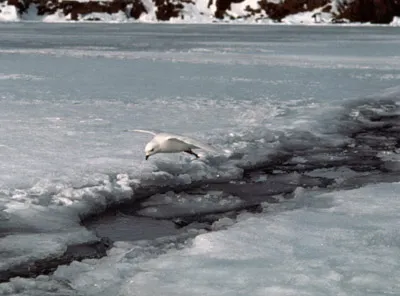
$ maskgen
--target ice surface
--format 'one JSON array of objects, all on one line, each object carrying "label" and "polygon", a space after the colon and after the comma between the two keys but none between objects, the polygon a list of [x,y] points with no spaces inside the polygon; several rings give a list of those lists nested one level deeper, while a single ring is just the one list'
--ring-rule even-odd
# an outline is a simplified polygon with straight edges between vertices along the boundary
[{"label": "ice surface", "polygon": [[1,244],[2,260],[0,267],[2,270],[6,270],[10,267],[28,262],[34,262],[35,260],[47,258],[55,258],[63,254],[66,250],[68,245],[83,243],[91,240],[96,241],[97,239],[93,233],[81,227],[69,228],[68,231],[53,233],[41,233],[19,234],[15,234],[6,236],[1,239]]},{"label": "ice surface", "polygon": [[[93,234],[80,226],[81,217],[103,211],[108,206],[130,200],[140,186],[174,186],[190,184],[194,181],[216,180],[241,177],[243,169],[268,162],[281,150],[297,152],[290,161],[297,164],[338,160],[341,156],[319,153],[306,157],[299,152],[352,145],[349,132],[365,127],[379,127],[382,123],[369,115],[390,117],[399,103],[399,87],[388,89],[399,84],[400,68],[398,31],[386,28],[345,28],[319,27],[303,27],[219,26],[201,26],[107,25],[8,23],[0,27],[0,110],[0,244],[6,251],[0,261],[7,265],[61,254],[68,244],[93,240]],[[200,236],[190,245],[193,234],[170,238],[154,247],[150,241],[139,247],[130,243],[117,243],[109,257],[60,267],[55,274],[69,284],[62,284],[53,277],[42,277],[36,281],[19,279],[0,286],[0,290],[11,294],[40,295],[40,291],[69,293],[75,289],[80,293],[90,295],[104,290],[104,295],[125,294],[133,290],[144,295],[160,294],[156,287],[165,288],[165,295],[181,290],[182,295],[206,293],[212,295],[258,293],[309,295],[372,295],[379,290],[397,292],[397,261],[389,262],[390,256],[396,258],[395,222],[396,194],[400,191],[397,183],[320,195],[313,193],[298,194],[292,202],[252,218],[243,216],[241,221],[225,230]],[[183,154],[157,155],[150,161],[144,161],[143,147],[149,140],[146,135],[123,132],[134,128],[153,129],[187,135],[226,151],[222,156],[207,156],[197,161]],[[187,196],[175,197],[166,195],[150,198],[154,212],[164,217],[172,212],[163,212],[162,202],[171,202],[176,212],[203,211],[236,204],[235,197],[215,195],[192,200]],[[339,169],[313,171],[314,176],[332,177],[338,181],[363,175],[343,166]],[[392,173],[398,172],[398,151],[386,151],[383,147],[379,156]],[[231,225],[233,221],[219,221],[213,229]],[[377,138],[392,144],[390,138]],[[387,104],[377,99],[393,100]],[[384,270],[383,263],[392,268]]]},{"label": "ice surface", "polygon": [[283,205],[283,212],[257,217],[247,218],[224,231],[197,236],[193,241],[193,245],[180,252],[172,252],[139,265],[148,272],[139,272],[130,278],[120,291],[122,296],[135,287],[145,296],[161,292],[165,295],[176,295],[175,287],[179,286],[178,295],[192,294],[197,295],[249,295],[358,295],[396,294],[400,292],[400,286],[394,280],[399,276],[398,251],[399,244],[397,227],[400,183],[363,188],[363,189],[312,196],[307,206],[296,200],[291,204]]},{"label": "ice surface", "polygon": [[[181,244],[167,239],[159,240],[158,247],[144,243],[121,243],[111,250],[108,257],[97,260],[90,260],[80,263],[76,262],[67,267],[60,267],[52,278],[46,280],[54,286],[59,282],[66,283],[78,293],[89,295],[108,295],[112,292],[118,295],[131,295],[132,291],[140,295],[205,295],[293,295],[397,295],[400,291],[398,280],[400,267],[398,249],[400,245],[398,225],[400,201],[398,197],[400,183],[365,186],[360,189],[330,193],[312,193],[299,189],[295,199],[277,205],[265,214],[255,216],[243,215],[236,224],[221,220],[220,225],[231,225],[228,229],[198,235],[188,244]],[[12,282],[0,286],[15,292],[16,285]],[[25,284],[23,290],[31,287]]]}]

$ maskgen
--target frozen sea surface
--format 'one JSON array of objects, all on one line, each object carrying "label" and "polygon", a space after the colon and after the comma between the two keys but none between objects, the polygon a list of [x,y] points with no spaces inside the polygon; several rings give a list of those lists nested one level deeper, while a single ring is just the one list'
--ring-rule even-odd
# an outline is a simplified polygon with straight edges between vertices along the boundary
[{"label": "frozen sea surface", "polygon": [[[320,168],[307,174],[331,178],[347,186],[362,174],[352,170],[352,166],[331,170],[323,165],[347,158],[341,154],[321,153],[324,148],[354,147],[352,132],[380,126],[379,117],[398,119],[400,96],[399,28],[270,27],[266,26],[51,24],[18,23],[2,25],[0,29],[0,253],[2,270],[28,261],[61,255],[69,245],[98,240],[94,233],[81,226],[81,219],[87,215],[102,212],[107,207],[133,198],[140,187],[177,186],[241,177],[243,170],[269,163],[281,150],[293,152],[292,165],[302,169],[318,164]],[[360,188],[348,190],[316,190],[297,188],[293,197],[256,215],[242,214],[237,222],[224,218],[212,227],[221,231],[205,233],[201,230],[183,231],[179,234],[136,242],[125,241],[121,233],[107,257],[61,266],[52,275],[31,279],[16,278],[0,285],[0,294],[12,295],[132,295],[175,295],[399,295],[399,246],[399,183],[393,181],[400,171],[399,158],[398,126],[386,127],[392,135],[364,135],[363,142],[380,141],[378,158],[384,165],[378,168],[391,173],[392,181],[376,173],[368,179],[373,185],[360,182]],[[189,135],[225,151],[223,155],[205,155],[198,161],[187,155],[158,155],[145,162],[143,149],[149,135],[123,132],[133,128],[153,129]],[[154,196],[147,201],[148,208],[142,211],[143,216],[159,218],[195,208],[203,211],[232,206],[239,202],[235,196],[221,197],[217,193],[204,200],[167,194]],[[365,162],[367,174],[371,162]],[[165,205],[157,208],[157,201]]]}]

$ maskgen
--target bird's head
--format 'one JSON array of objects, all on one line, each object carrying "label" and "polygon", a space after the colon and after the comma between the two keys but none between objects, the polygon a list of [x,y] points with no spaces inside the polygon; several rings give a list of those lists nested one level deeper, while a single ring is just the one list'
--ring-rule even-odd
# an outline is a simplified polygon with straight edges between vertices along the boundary
[{"label": "bird's head", "polygon": [[150,156],[159,152],[159,144],[155,142],[151,141],[145,147],[145,159],[147,160]]}]

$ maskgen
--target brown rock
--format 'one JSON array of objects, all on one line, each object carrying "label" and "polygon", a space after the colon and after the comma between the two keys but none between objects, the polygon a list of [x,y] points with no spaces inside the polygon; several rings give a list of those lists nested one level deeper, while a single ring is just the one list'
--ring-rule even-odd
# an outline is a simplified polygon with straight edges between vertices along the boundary
[{"label": "brown rock", "polygon": [[173,17],[178,17],[180,12],[183,8],[183,4],[179,2],[174,3],[168,0],[155,0],[155,4],[157,7],[156,16],[158,20],[166,21]]},{"label": "brown rock", "polygon": [[351,22],[360,22],[383,23],[390,23],[393,19],[394,16],[400,16],[400,0],[354,0],[354,1],[346,3],[340,7],[340,12],[337,18],[340,19],[347,19]]},{"label": "brown rock", "polygon": [[141,15],[143,13],[147,13],[147,11],[143,4],[140,0],[134,0],[132,4],[132,8],[130,12],[130,16],[136,19],[138,19]]},{"label": "brown rock", "polygon": [[230,10],[231,6],[231,3],[240,3],[244,1],[245,0],[216,0],[216,8],[215,17],[220,19],[224,18],[226,11],[226,10]]},{"label": "brown rock", "polygon": [[255,9],[251,7],[248,4],[245,9],[245,11],[249,12],[251,14],[249,15],[261,14],[262,10],[263,9],[259,8]]},{"label": "brown rock", "polygon": [[7,3],[9,5],[13,5],[17,8],[19,13],[21,14],[26,11],[27,7],[23,1],[17,0],[8,0]]},{"label": "brown rock", "polygon": [[64,10],[63,11],[65,15],[71,14],[71,20],[78,20],[78,15],[84,15],[89,14],[94,12],[101,13],[106,13],[111,14],[116,13],[120,11],[125,11],[127,5],[126,1],[99,2],[92,1],[84,2],[68,1],[64,1],[59,3],[59,7]]},{"label": "brown rock", "polygon": [[36,4],[37,10],[37,14],[40,15],[45,15],[54,14],[57,10],[59,8],[57,0],[41,0],[37,1],[34,1],[31,3]]},{"label": "brown rock", "polygon": [[307,11],[311,11],[317,8],[325,6],[331,1],[329,0],[287,0],[282,3],[277,4],[273,3],[270,3],[266,0],[261,0],[258,2],[260,6],[266,13],[270,18],[275,20],[280,21],[284,18],[289,15]]},{"label": "brown rock", "polygon": [[327,13],[331,12],[332,8],[333,7],[329,4],[327,5],[324,7],[323,6],[322,12]]}]

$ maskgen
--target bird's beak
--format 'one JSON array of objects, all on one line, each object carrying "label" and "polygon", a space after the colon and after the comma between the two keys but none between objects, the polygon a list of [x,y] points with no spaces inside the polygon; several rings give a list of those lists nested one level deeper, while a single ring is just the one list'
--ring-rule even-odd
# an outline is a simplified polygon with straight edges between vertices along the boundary
[{"label": "bird's beak", "polygon": [[145,160],[149,160],[148,159],[150,155],[146,155],[145,158]]}]

